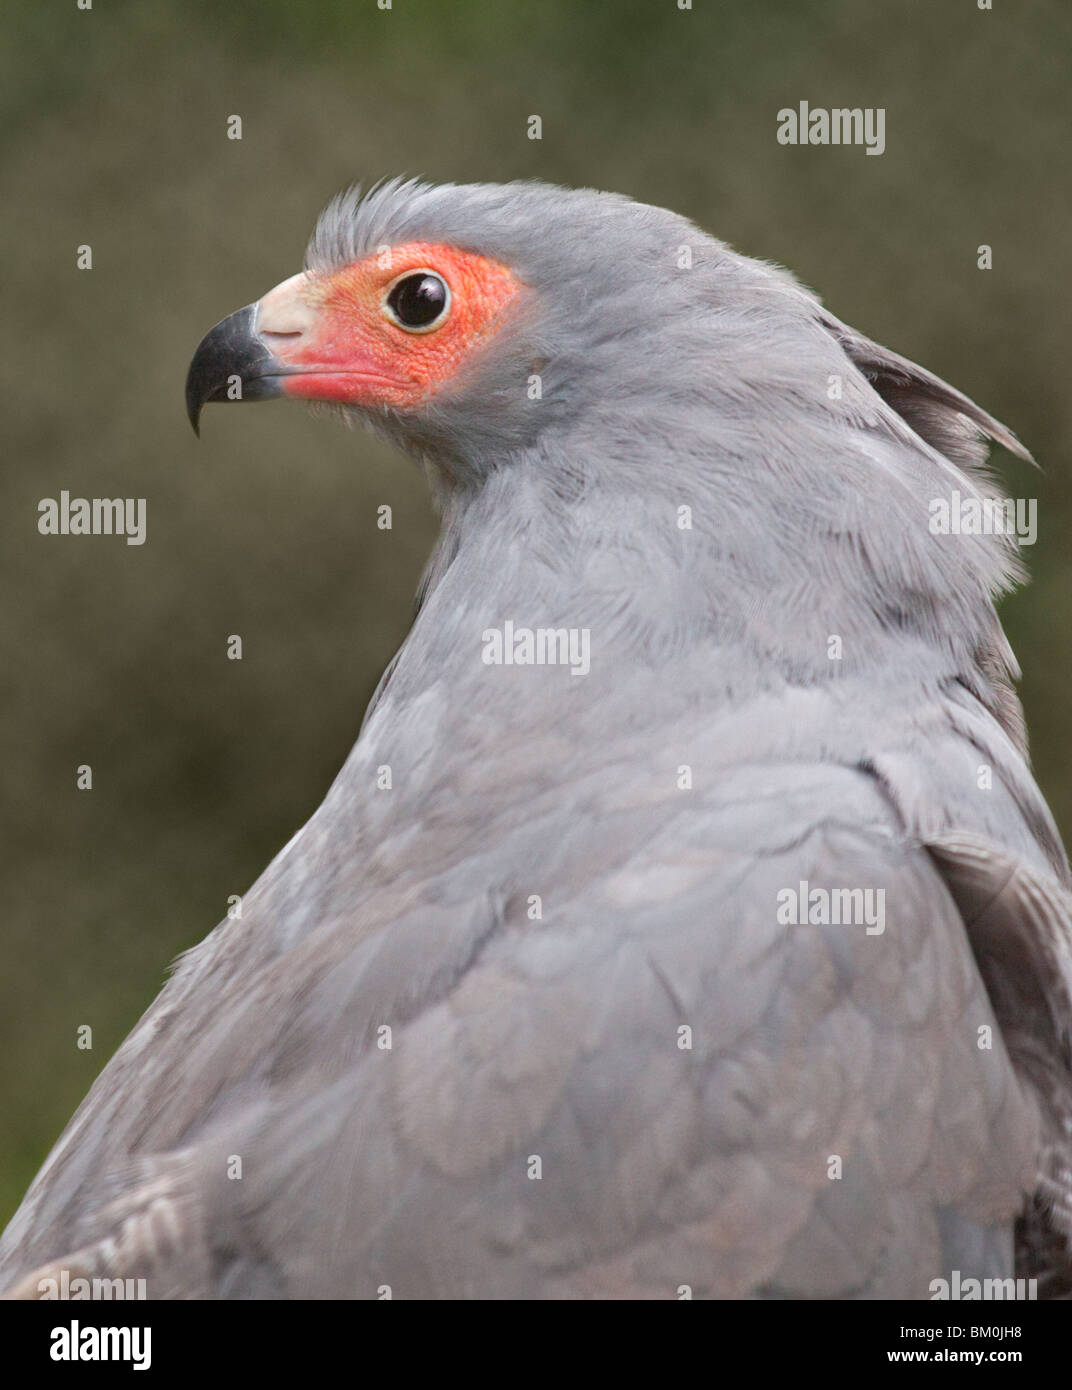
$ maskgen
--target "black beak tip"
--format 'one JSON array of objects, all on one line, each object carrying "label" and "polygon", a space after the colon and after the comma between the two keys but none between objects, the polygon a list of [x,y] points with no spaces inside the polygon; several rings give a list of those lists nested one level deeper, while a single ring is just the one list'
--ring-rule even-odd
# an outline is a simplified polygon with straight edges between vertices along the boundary
[{"label": "black beak tip", "polygon": [[[213,400],[243,399],[252,400],[263,399],[280,394],[273,354],[256,332],[257,304],[250,304],[218,323],[200,342],[190,363],[185,386],[185,399],[187,415],[195,434],[200,437],[200,417],[204,404]],[[232,397],[228,391],[228,383],[236,378],[241,384],[241,390]]]}]

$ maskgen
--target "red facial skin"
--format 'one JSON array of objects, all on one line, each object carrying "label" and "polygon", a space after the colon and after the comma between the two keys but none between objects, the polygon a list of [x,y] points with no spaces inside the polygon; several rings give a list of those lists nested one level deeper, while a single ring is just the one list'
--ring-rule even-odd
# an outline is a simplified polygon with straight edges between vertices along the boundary
[{"label": "red facial skin", "polygon": [[[266,333],[277,359],[300,372],[281,379],[283,394],[293,398],[405,410],[418,408],[486,342],[500,324],[505,309],[521,294],[523,287],[508,269],[494,260],[447,246],[427,243],[412,243],[371,255],[334,273],[309,272],[293,291],[311,314],[310,327],[299,333]],[[448,284],[451,294],[450,308],[441,324],[425,332],[408,332],[392,320],[383,306],[388,290],[400,276],[419,269],[434,271]]]}]

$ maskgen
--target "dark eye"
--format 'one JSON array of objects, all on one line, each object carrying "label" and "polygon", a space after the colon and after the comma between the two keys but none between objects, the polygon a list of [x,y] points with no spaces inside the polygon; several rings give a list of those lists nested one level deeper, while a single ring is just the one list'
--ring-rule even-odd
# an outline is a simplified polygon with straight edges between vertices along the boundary
[{"label": "dark eye", "polygon": [[395,282],[388,292],[385,303],[388,314],[398,326],[410,332],[426,332],[438,326],[445,318],[449,310],[451,297],[448,285],[438,274],[424,269],[406,273]]}]

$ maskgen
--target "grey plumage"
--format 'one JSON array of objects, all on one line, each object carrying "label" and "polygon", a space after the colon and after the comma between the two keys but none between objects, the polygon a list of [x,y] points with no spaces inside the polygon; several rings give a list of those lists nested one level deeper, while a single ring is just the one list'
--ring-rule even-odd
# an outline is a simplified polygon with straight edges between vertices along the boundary
[{"label": "grey plumage", "polygon": [[[532,292],[475,366],[414,414],[375,412],[368,421],[424,463],[445,517],[414,627],[374,698],[359,739],[322,806],[245,896],[241,920],[225,921],[185,958],[74,1117],[0,1243],[0,1281],[32,1293],[44,1265],[147,1278],[150,1296],[394,1297],[675,1297],[683,1284],[699,1296],[925,1297],[936,1277],[1030,1273],[1047,1293],[1066,1291],[1071,1227],[1070,876],[1059,837],[1027,765],[1012,660],[992,600],[1019,575],[1017,548],[1004,536],[931,534],[929,501],[991,492],[983,470],[988,438],[1025,453],[1006,429],[949,386],[838,322],[784,270],[742,257],[674,214],[610,195],[533,185],[437,187],[395,182],[329,207],[309,247],[313,270],[337,268],[382,246],[423,239],[473,250],[506,263]],[[482,664],[481,635],[507,621],[591,631],[591,671]],[[799,883],[885,890],[886,929],[778,922],[778,893]],[[242,1156],[242,1180],[227,1179],[228,1156]],[[538,369],[543,399],[525,390]]]}]

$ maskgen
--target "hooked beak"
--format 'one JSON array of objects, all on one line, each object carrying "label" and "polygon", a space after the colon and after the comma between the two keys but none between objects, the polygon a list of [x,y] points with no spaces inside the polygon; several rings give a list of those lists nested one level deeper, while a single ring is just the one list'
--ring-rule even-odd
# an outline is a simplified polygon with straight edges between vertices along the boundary
[{"label": "hooked beak", "polygon": [[279,353],[291,352],[309,336],[316,325],[316,316],[305,295],[309,277],[300,273],[279,284],[261,299],[231,314],[212,328],[199,343],[189,367],[186,384],[186,407],[191,424],[198,435],[201,410],[207,402],[255,401],[280,397],[284,394],[284,379],[308,369],[283,360]]},{"label": "hooked beak", "polygon": [[185,390],[187,413],[195,433],[199,435],[199,420],[203,406],[210,401],[234,401],[270,399],[282,394],[281,378],[289,373],[289,368],[277,359],[258,329],[261,305],[257,302],[246,306],[221,321],[207,333],[198,345],[188,371]]}]

